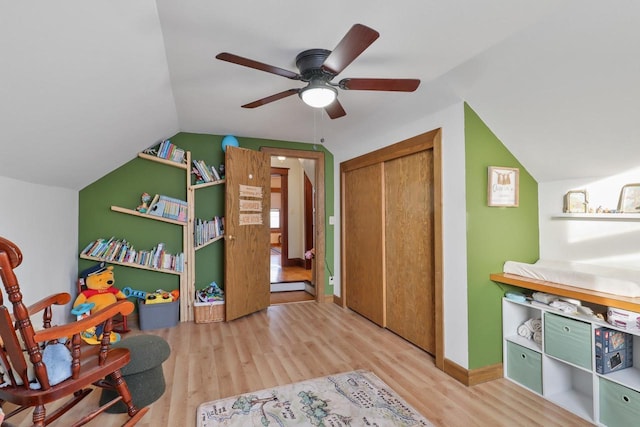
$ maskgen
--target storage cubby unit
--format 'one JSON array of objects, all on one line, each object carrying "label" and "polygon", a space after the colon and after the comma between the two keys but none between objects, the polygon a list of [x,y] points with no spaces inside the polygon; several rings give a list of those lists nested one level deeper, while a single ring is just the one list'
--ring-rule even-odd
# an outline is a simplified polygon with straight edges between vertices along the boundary
[{"label": "storage cubby unit", "polygon": [[613,382],[600,377],[599,382],[599,396],[600,422],[605,425],[612,426],[630,426],[637,425],[640,420],[640,392]]},{"label": "storage cubby unit", "polygon": [[[548,306],[504,299],[502,304],[503,314],[503,330],[504,374],[506,378],[540,395],[549,401],[597,425],[612,427],[638,425],[640,418],[640,331],[629,331],[615,327],[601,320],[579,314],[568,314]],[[635,348],[632,352],[633,365],[601,375],[596,369],[596,344],[595,333],[598,328],[607,328],[611,330],[630,334],[630,341]],[[518,328],[530,319],[542,319],[542,345],[518,334]],[[619,359],[609,363],[619,363]]]},{"label": "storage cubby unit", "polygon": [[520,384],[534,391],[539,394],[542,394],[542,357],[541,353],[511,342],[507,340],[506,345],[506,356],[505,360],[508,360],[506,373],[507,377]]},{"label": "storage cubby unit", "polygon": [[534,307],[530,304],[511,301],[505,299],[503,305],[503,334],[506,340],[535,351],[542,352],[542,347],[532,340],[520,336],[517,331],[519,326],[529,319],[536,318],[541,319],[542,313],[540,309]]},{"label": "storage cubby unit", "polygon": [[545,353],[556,358],[586,369],[591,369],[593,348],[591,336],[591,324],[563,316],[547,312],[544,315],[544,341]]},{"label": "storage cubby unit", "polygon": [[593,390],[593,373],[589,370],[585,370],[567,363],[555,358],[545,355],[543,359],[543,396],[550,401],[589,421],[593,421],[594,417]]},{"label": "storage cubby unit", "polygon": [[615,382],[627,387],[640,391],[640,336],[636,335],[633,335],[633,366],[606,374],[598,375],[601,377],[613,382]]}]

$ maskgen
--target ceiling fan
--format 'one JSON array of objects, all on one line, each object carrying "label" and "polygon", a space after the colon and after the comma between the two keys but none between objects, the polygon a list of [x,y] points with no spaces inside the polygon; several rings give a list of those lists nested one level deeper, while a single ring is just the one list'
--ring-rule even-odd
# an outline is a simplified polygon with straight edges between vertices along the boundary
[{"label": "ceiling fan", "polygon": [[255,108],[284,98],[296,94],[308,105],[317,108],[324,108],[331,120],[347,115],[337,98],[338,89],[347,90],[393,91],[414,92],[421,82],[417,79],[359,78],[345,78],[336,83],[331,81],[352,62],[380,36],[378,32],[362,24],[355,24],[332,51],[324,49],[311,49],[303,51],[296,56],[296,65],[299,71],[298,73],[225,52],[218,54],[216,58],[225,61],[267,72],[295,80],[299,80],[307,83],[306,87],[289,89],[241,106],[245,108]]}]

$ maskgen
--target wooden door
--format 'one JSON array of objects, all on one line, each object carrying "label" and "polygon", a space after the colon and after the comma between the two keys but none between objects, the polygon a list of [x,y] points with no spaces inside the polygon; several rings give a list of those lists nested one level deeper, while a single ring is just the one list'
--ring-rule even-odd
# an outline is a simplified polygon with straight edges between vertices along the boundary
[{"label": "wooden door", "polygon": [[442,184],[441,129],[436,129],[341,163],[341,236],[341,298],[343,304],[382,326],[391,330],[434,355],[436,366],[444,370],[442,251]]},{"label": "wooden door", "polygon": [[382,225],[383,221],[382,178],[382,167],[380,163],[375,165],[354,169],[343,174],[343,194],[347,194],[348,198],[343,199],[343,226],[348,232],[343,234],[344,242],[343,255],[346,305],[353,310],[379,325],[384,327],[384,266]]},{"label": "wooden door", "polygon": [[269,257],[264,255],[269,253],[270,245],[269,211],[270,207],[270,160],[267,153],[235,147],[227,147],[225,158],[226,187],[225,210],[225,290],[226,320],[229,321],[266,308],[270,305],[270,273]]},{"label": "wooden door", "polygon": [[387,328],[430,353],[435,354],[434,255],[434,242],[433,149],[420,152],[384,162],[385,208],[386,315],[386,324]]}]

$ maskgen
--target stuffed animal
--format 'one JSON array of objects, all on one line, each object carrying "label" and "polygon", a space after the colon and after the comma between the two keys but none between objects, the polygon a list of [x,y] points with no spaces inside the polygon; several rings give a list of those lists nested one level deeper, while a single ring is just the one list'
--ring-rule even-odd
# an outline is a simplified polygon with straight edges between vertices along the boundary
[{"label": "stuffed animal", "polygon": [[[86,289],[80,292],[73,305],[73,309],[84,307],[92,307],[89,312],[93,313],[115,303],[119,300],[127,299],[126,295],[121,291],[112,285],[115,283],[113,270],[113,266],[106,267],[103,263],[99,264],[86,270],[81,273]],[[99,344],[102,336],[103,325],[99,325],[84,332],[81,336],[84,341],[90,344]],[[111,332],[110,338],[110,342],[114,343],[120,341],[120,335],[115,332]]]},{"label": "stuffed animal", "polygon": [[[71,367],[72,357],[70,351],[64,343],[67,339],[63,338],[56,343],[48,343],[42,352],[42,360],[45,364],[47,368],[47,375],[51,386],[55,385],[72,376]],[[41,387],[35,376],[34,368],[30,361],[28,352],[24,349],[23,353],[27,368],[27,376],[30,384],[29,385],[31,389],[40,389]],[[7,368],[4,361],[0,359],[0,376],[3,381],[0,387],[4,387],[11,384],[9,377],[6,376]],[[22,378],[14,371],[13,376],[17,385],[23,385]],[[21,348],[25,347],[20,334],[18,338]]]},{"label": "stuffed animal", "polygon": [[147,213],[149,207],[149,203],[151,200],[151,196],[147,193],[146,192],[141,194],[141,201],[142,203],[135,209],[141,213]]},{"label": "stuffed animal", "polygon": [[125,294],[114,286],[115,281],[114,279],[113,266],[109,266],[86,276],[85,283],[86,289],[80,292],[73,305],[74,308],[85,303],[94,303],[95,305],[91,311],[92,313],[113,304],[119,300],[123,300],[127,298]]}]

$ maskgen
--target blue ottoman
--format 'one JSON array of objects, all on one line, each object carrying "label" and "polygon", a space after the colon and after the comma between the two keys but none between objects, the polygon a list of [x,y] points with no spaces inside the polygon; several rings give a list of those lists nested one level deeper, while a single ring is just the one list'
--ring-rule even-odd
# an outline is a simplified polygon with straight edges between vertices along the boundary
[{"label": "blue ottoman", "polygon": [[[139,335],[124,339],[111,347],[124,347],[129,349],[131,354],[131,360],[121,371],[130,391],[134,405],[138,408],[142,408],[154,402],[161,397],[165,390],[166,385],[162,368],[162,363],[170,356],[170,348],[168,344],[163,338],[153,335]],[[117,396],[116,390],[103,389],[100,400],[100,405],[105,404]],[[126,413],[127,409],[123,402],[119,402],[105,411],[111,413]]]}]

